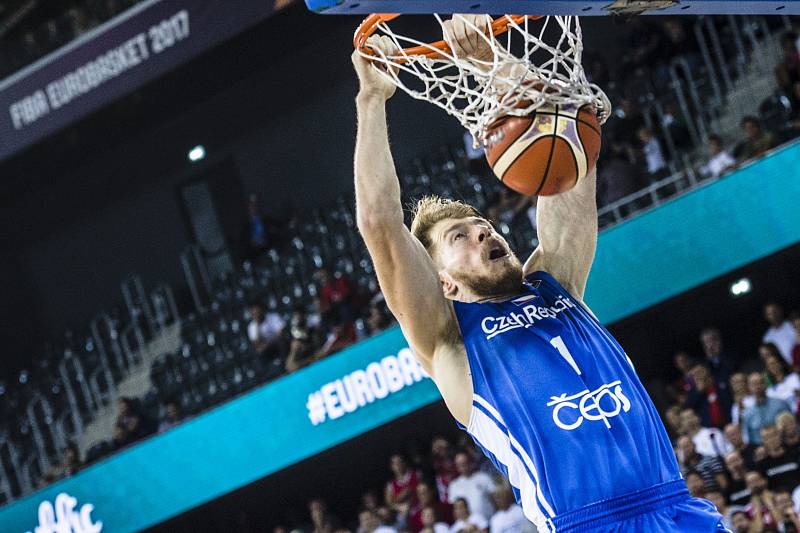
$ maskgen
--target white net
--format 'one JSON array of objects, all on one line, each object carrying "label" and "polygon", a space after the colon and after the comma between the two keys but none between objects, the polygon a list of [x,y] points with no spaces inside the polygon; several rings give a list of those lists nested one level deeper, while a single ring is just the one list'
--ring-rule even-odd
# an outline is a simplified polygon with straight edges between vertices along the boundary
[{"label": "white net", "polygon": [[[470,131],[477,146],[489,125],[505,115],[526,116],[545,104],[582,106],[588,104],[594,106],[600,124],[605,121],[611,110],[608,98],[598,86],[588,81],[581,64],[583,46],[579,19],[573,16],[515,17],[507,16],[508,32],[498,36],[480,30],[474,22],[464,18],[465,23],[491,47],[492,57],[484,60],[458,56],[447,48],[444,52],[430,44],[394,33],[386,21],[378,23],[375,34],[389,37],[398,51],[388,56],[379,50],[372,52],[361,50],[362,55],[387,67],[379,70],[401,89],[416,99],[428,101],[438,106],[457,119]],[[441,26],[445,21],[438,15],[433,15]],[[494,20],[486,14],[486,26]],[[413,54],[403,49],[417,47]],[[546,36],[554,43],[548,44]]]}]

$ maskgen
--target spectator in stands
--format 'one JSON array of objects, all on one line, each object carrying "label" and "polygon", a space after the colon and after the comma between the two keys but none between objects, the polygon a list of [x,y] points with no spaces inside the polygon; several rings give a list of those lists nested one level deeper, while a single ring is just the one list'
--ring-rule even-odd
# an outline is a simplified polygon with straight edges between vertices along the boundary
[{"label": "spectator in stands", "polygon": [[795,330],[795,339],[792,351],[792,366],[795,371],[800,371],[800,312],[794,311],[790,314],[789,318]]},{"label": "spectator in stands", "polygon": [[707,149],[710,157],[706,165],[701,168],[701,172],[706,175],[716,178],[734,169],[736,165],[736,161],[730,153],[723,148],[722,140],[717,134],[709,134],[707,138]]},{"label": "spectator in stands", "polygon": [[133,398],[125,397],[120,397],[117,402],[117,424],[123,426],[127,433],[129,441],[135,441],[140,439],[155,432],[156,428],[154,423],[143,415],[139,410],[137,403]]},{"label": "spectator in stands", "polygon": [[507,483],[501,483],[492,494],[495,505],[496,511],[492,516],[490,520],[490,532],[495,533],[534,533],[536,530],[535,526],[526,518],[520,506],[515,503],[515,498],[511,488]]},{"label": "spectator in stands", "polygon": [[162,433],[180,424],[184,417],[182,411],[180,404],[176,399],[168,399],[164,404],[164,415],[158,426],[158,433]]},{"label": "spectator in stands", "polygon": [[362,494],[361,501],[361,508],[371,510],[376,510],[380,505],[380,500],[377,494],[373,490],[369,490]]},{"label": "spectator in stands", "polygon": [[343,314],[342,307],[328,312],[329,333],[324,343],[316,352],[313,357],[314,361],[324,358],[331,354],[339,351],[356,342],[357,338],[355,324],[351,318]]},{"label": "spectator in stands", "polygon": [[782,62],[775,68],[775,75],[779,86],[784,93],[789,94],[795,83],[800,82],[800,59],[798,35],[794,32],[788,32],[782,36],[780,41],[783,52],[783,57]]},{"label": "spectator in stands", "polygon": [[682,435],[681,430],[681,425],[680,414],[682,409],[680,405],[672,405],[667,410],[665,414],[666,425],[670,438],[670,442],[675,442],[678,437]]},{"label": "spectator in stands", "polygon": [[676,352],[673,358],[673,364],[680,374],[679,378],[673,382],[669,388],[669,395],[672,400],[682,405],[686,402],[687,395],[694,387],[694,380],[691,371],[695,365],[694,361],[686,351],[681,350]]},{"label": "spectator in stands", "polygon": [[763,337],[763,342],[775,344],[783,358],[789,365],[793,365],[792,352],[797,340],[797,333],[791,322],[785,319],[783,308],[778,304],[774,302],[769,302],[764,307],[764,318],[768,322],[769,326]]},{"label": "spectator in stands", "polygon": [[767,487],[767,482],[760,472],[755,470],[747,472],[745,479],[747,484],[751,491],[751,496],[750,500],[746,506],[745,511],[752,523],[753,531],[761,532],[768,529],[777,527],[777,519],[780,515],[775,505],[773,493]]},{"label": "spectator in stands", "polygon": [[42,477],[40,482],[40,486],[71,476],[81,469],[83,463],[80,457],[80,452],[76,443],[69,441],[63,452],[63,457],[61,463],[52,466]]},{"label": "spectator in stands", "polygon": [[357,529],[357,533],[397,533],[397,530],[391,527],[382,524],[376,512],[376,511],[365,509],[360,511],[359,516],[359,524]]},{"label": "spectator in stands", "polygon": [[393,454],[390,459],[390,467],[393,477],[386,485],[385,490],[385,501],[387,505],[399,513],[405,515],[416,502],[416,488],[420,480],[420,476],[418,472],[410,468],[405,457],[399,454]]},{"label": "spectator in stands", "polygon": [[746,481],[747,468],[741,453],[737,451],[733,451],[725,456],[725,464],[728,476],[728,487],[725,493],[731,505],[739,506],[746,505],[749,501],[751,497],[751,490]]},{"label": "spectator in stands", "polygon": [[744,510],[738,510],[731,513],[731,519],[733,527],[732,532],[735,533],[753,533],[751,530],[751,522],[749,517]]},{"label": "spectator in stands", "polygon": [[764,376],[758,372],[752,372],[748,378],[749,387],[755,397],[755,403],[751,406],[746,408],[742,415],[742,422],[743,434],[747,442],[755,444],[761,444],[761,437],[760,432],[761,428],[775,423],[776,416],[784,411],[791,411],[787,403],[781,400],[774,398],[769,398],[766,393],[767,388]]},{"label": "spectator in stands", "polygon": [[697,364],[691,370],[695,385],[690,390],[684,405],[699,414],[701,426],[721,428],[728,422],[729,414],[731,410],[731,403],[726,384],[725,388],[721,388],[712,378],[708,367],[704,364]]},{"label": "spectator in stands", "polygon": [[310,364],[314,361],[314,351],[307,339],[303,340],[299,339],[293,339],[290,343],[290,345],[285,365],[285,369],[288,374]]},{"label": "spectator in stands", "polygon": [[766,477],[768,486],[771,490],[784,489],[790,491],[794,490],[800,483],[800,457],[798,448],[787,448],[782,444],[779,430],[773,425],[762,427],[761,434],[766,457],[755,465]]},{"label": "spectator in stands", "polygon": [[276,312],[267,312],[264,306],[259,301],[255,301],[250,304],[249,309],[251,320],[248,326],[248,337],[256,351],[260,354],[267,357],[273,358],[279,355],[283,331],[286,324],[283,318]]},{"label": "spectator in stands", "polygon": [[738,162],[746,161],[759,156],[763,154],[777,145],[777,141],[772,133],[764,131],[758,118],[749,114],[741,120],[741,125],[746,135],[746,139],[740,143],[735,150]]},{"label": "spectator in stands", "polygon": [[452,523],[452,505],[446,502],[440,501],[432,485],[423,480],[418,483],[416,487],[416,500],[409,513],[408,524],[412,532],[417,533],[425,527],[422,515],[425,508],[433,508],[438,519],[448,523]]},{"label": "spectator in stands", "polygon": [[273,228],[274,222],[262,215],[258,202],[258,198],[255,194],[251,194],[248,198],[245,221],[242,227],[241,247],[242,259],[250,261],[257,261],[269,250],[274,232]]},{"label": "spectator in stands", "polygon": [[427,506],[422,509],[421,516],[423,527],[420,531],[427,533],[449,533],[449,525],[442,520],[434,506]]},{"label": "spectator in stands", "polygon": [[771,384],[767,390],[767,396],[785,401],[788,404],[793,413],[797,413],[798,401],[797,393],[800,388],[800,376],[796,373],[792,371],[790,367],[780,354],[772,352],[768,354],[765,359],[766,372]]},{"label": "spectator in stands", "polygon": [[739,453],[748,467],[753,466],[754,464],[754,452],[757,445],[753,444],[745,443],[742,434],[741,428],[738,424],[730,423],[724,427],[724,434],[727,440],[731,443],[733,450]]},{"label": "spectator in stands", "polygon": [[736,356],[725,351],[721,332],[716,327],[705,327],[700,334],[700,342],[710,371],[717,386],[721,390],[727,390],[730,376],[733,372],[736,361]]},{"label": "spectator in stands", "polygon": [[656,182],[668,176],[669,172],[660,142],[655,136],[651,129],[647,127],[642,127],[637,132],[639,141],[641,142],[641,148],[645,161],[645,167],[651,182]]},{"label": "spectator in stands", "polygon": [[406,531],[406,523],[405,516],[401,515],[394,510],[385,505],[380,505],[375,510],[381,525],[397,531]]},{"label": "spectator in stands", "polygon": [[800,518],[797,512],[794,508],[792,498],[789,492],[785,490],[779,490],[774,493],[775,508],[778,514],[778,531],[781,533],[796,533],[800,532]]},{"label": "spectator in stands", "polygon": [[334,314],[336,320],[351,321],[356,317],[353,307],[354,301],[357,295],[355,285],[345,276],[339,273],[335,275],[327,268],[322,268],[317,271],[316,276],[319,286],[319,306],[318,310],[324,322],[329,322]]},{"label": "spectator in stands", "polygon": [[671,16],[669,17],[664,17],[661,22],[661,30],[666,38],[664,41],[664,48],[662,52],[662,56],[667,62],[679,56],[684,56],[692,65],[699,54],[699,46],[693,34],[684,19],[680,17]]},{"label": "spectator in stands", "polygon": [[784,446],[791,448],[800,448],[800,431],[798,428],[797,420],[791,413],[785,412],[778,415],[776,419],[776,424],[781,435],[781,440]]},{"label": "spectator in stands", "polygon": [[704,494],[705,488],[703,477],[697,471],[689,470],[684,474],[684,478],[687,488],[692,496],[696,497],[700,497]]},{"label": "spectator in stands", "polygon": [[732,508],[729,506],[723,493],[717,490],[706,490],[702,497],[712,502],[722,517],[722,523],[726,528],[731,529],[732,527],[732,513],[737,510],[744,508],[742,507],[736,507]]},{"label": "spectator in stands", "polygon": [[465,498],[471,510],[486,517],[492,516],[494,510],[491,500],[491,495],[495,488],[495,483],[489,475],[476,469],[474,460],[470,455],[464,452],[458,452],[455,457],[455,465],[460,475],[450,483],[448,490],[448,497],[450,504],[460,498]]},{"label": "spectator in stands", "polygon": [[728,451],[732,449],[731,445],[719,429],[706,427],[701,426],[699,416],[690,408],[686,408],[681,411],[681,429],[682,433],[692,439],[695,448],[699,454],[706,456],[721,456]]},{"label": "spectator in stands", "polygon": [[439,436],[434,438],[431,445],[431,464],[434,472],[437,490],[440,500],[444,502],[448,502],[448,489],[449,485],[458,475],[449,441],[443,437]]},{"label": "spectator in stands", "polygon": [[320,498],[316,498],[308,501],[308,507],[310,522],[309,527],[305,528],[309,533],[329,533],[334,530],[338,524],[338,520],[329,512],[326,502]]},{"label": "spectator in stands", "polygon": [[692,148],[692,140],[690,132],[686,122],[684,113],[680,110],[675,102],[668,102],[665,106],[661,124],[669,133],[672,139],[675,148],[679,150],[686,150]]},{"label": "spectator in stands", "polygon": [[733,423],[740,423],[741,419],[741,415],[747,407],[755,404],[755,398],[751,393],[747,381],[747,377],[743,372],[738,372],[731,375],[729,382],[732,398],[731,419]]},{"label": "spectator in stands", "polygon": [[719,457],[715,456],[703,456],[697,453],[695,449],[694,444],[689,436],[681,436],[678,441],[678,457],[682,472],[685,474],[690,471],[694,471],[700,474],[703,479],[705,489],[714,489],[727,490],[728,480],[725,474],[725,468]]},{"label": "spectator in stands", "polygon": [[472,513],[465,498],[457,498],[453,504],[453,513],[455,521],[451,527],[449,533],[488,533],[489,524],[487,518],[477,513]]}]

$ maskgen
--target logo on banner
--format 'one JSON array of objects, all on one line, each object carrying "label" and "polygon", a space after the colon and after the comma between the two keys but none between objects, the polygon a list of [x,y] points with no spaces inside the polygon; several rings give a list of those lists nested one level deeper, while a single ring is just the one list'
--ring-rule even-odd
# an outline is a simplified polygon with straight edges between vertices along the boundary
[{"label": "logo on banner", "polygon": [[390,355],[378,361],[370,363],[366,368],[356,370],[340,378],[325,384],[319,389],[309,394],[306,406],[310,422],[315,426],[330,420],[334,420],[353,412],[367,405],[385,398],[428,377],[409,348],[403,348],[396,355]]},{"label": "logo on banner", "polygon": [[44,501],[40,503],[38,510],[39,525],[35,528],[34,533],[98,533],[102,531],[103,525],[102,521],[94,522],[90,516],[95,507],[88,502],[76,510],[77,499],[65,493],[59,493],[55,499],[55,506],[49,501]]}]

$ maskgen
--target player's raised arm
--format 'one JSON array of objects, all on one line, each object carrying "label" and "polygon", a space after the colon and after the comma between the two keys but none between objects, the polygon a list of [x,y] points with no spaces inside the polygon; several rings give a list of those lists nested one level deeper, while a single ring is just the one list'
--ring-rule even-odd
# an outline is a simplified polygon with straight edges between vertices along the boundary
[{"label": "player's raised arm", "polygon": [[596,198],[596,168],[582,178],[571,190],[557,195],[539,197],[537,207],[537,230],[540,244],[524,265],[524,274],[539,270],[546,271],[555,278],[574,296],[583,299],[586,283],[596,250],[598,228]]},{"label": "player's raised arm", "polygon": [[[390,309],[400,323],[406,337],[426,370],[431,373],[431,361],[438,345],[454,323],[452,306],[444,297],[438,273],[430,257],[422,245],[404,225],[400,188],[389,146],[385,102],[394,92],[395,86],[383,78],[367,60],[355,53],[352,59],[360,81],[360,91],[357,98],[358,126],[355,156],[355,184],[358,226],[374,263],[380,285]],[[389,47],[388,41],[373,41],[370,45]]]}]

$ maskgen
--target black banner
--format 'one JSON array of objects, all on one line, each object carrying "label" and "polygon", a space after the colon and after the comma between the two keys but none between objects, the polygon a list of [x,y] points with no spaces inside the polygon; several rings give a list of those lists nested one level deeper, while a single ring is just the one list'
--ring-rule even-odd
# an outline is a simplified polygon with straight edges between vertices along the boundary
[{"label": "black banner", "polygon": [[285,0],[148,0],[137,5],[58,50],[0,82],[0,159],[4,159],[23,148],[68,125],[179,65],[211,47],[255,24],[289,2]]}]

